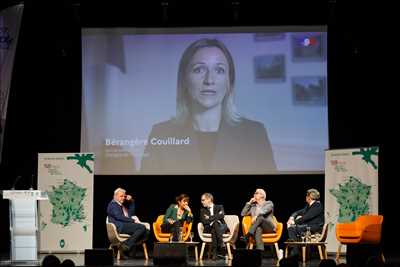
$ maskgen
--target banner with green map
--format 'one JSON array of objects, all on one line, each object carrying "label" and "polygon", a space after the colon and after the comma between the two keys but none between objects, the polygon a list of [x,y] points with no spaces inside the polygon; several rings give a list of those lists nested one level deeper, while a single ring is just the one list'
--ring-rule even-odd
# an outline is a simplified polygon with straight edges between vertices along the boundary
[{"label": "banner with green map", "polygon": [[82,252],[86,249],[92,248],[93,214],[93,184],[94,154],[90,153],[44,153],[38,155],[38,189],[48,193],[49,201],[40,201],[39,204],[39,241],[39,252]]},{"label": "banner with green map", "polygon": [[325,161],[325,219],[329,225],[327,252],[336,252],[338,245],[335,232],[336,232],[335,226],[337,222],[351,222],[357,219],[358,216],[366,214],[378,214],[378,159],[379,147],[369,147],[365,148],[326,150]]}]

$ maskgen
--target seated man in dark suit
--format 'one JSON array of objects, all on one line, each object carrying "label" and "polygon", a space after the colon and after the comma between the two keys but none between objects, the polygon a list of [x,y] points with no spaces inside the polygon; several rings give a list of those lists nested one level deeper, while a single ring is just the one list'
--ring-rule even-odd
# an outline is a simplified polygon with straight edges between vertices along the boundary
[{"label": "seated man in dark suit", "polygon": [[117,188],[114,192],[114,197],[112,201],[108,204],[107,211],[109,222],[113,223],[116,226],[118,233],[124,234],[128,234],[131,236],[127,240],[121,243],[121,248],[125,255],[129,253],[133,249],[138,241],[143,240],[147,237],[148,232],[143,224],[141,224],[137,216],[134,216],[135,212],[135,205],[132,196],[126,195],[126,191],[121,188]]},{"label": "seated man in dark suit", "polygon": [[[307,231],[307,227],[311,227],[310,228],[311,233],[321,232],[324,224],[324,211],[322,205],[319,200],[321,194],[315,189],[307,189],[306,199],[307,205],[302,209],[297,211],[292,214],[287,222],[287,227],[288,231],[289,239],[293,241],[298,241],[300,236],[301,236]],[[294,247],[291,253],[292,257],[298,255],[298,248]]]},{"label": "seated man in dark suit", "polygon": [[215,205],[213,202],[213,196],[209,193],[204,193],[201,198],[201,201],[203,206],[200,211],[200,219],[204,227],[204,233],[211,233],[212,241],[212,250],[213,254],[212,259],[216,260],[218,251],[224,257],[226,253],[226,247],[223,241],[223,234],[227,232],[228,228],[224,220],[224,209],[222,205]]}]

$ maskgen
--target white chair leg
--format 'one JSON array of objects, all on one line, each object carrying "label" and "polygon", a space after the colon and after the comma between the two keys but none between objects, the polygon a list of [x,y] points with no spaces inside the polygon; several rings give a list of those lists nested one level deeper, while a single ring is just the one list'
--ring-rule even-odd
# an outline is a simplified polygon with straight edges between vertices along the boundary
[{"label": "white chair leg", "polygon": [[323,260],[325,257],[323,253],[322,246],[320,245],[318,245],[318,249],[320,258],[320,260]]},{"label": "white chair leg", "polygon": [[279,255],[278,257],[279,253],[279,247],[277,242],[275,242],[274,245],[276,253],[277,258],[279,261]]},{"label": "white chair leg", "polygon": [[200,257],[199,259],[202,260],[203,258],[204,251],[206,243],[204,241],[201,246]]},{"label": "white chair leg", "polygon": [[290,246],[286,245],[285,250],[285,258],[288,258],[288,253],[289,247]]},{"label": "white chair leg", "polygon": [[229,260],[233,259],[231,251],[231,245],[232,244],[228,243],[225,245],[227,246],[228,258]]},{"label": "white chair leg", "polygon": [[336,262],[339,262],[340,253],[341,251],[341,246],[343,245],[339,244],[337,249],[336,258]]}]

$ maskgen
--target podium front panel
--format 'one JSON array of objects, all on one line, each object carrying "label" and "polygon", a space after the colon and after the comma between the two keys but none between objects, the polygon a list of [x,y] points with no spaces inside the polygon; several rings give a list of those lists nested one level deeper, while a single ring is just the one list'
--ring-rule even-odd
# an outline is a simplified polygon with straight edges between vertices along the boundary
[{"label": "podium front panel", "polygon": [[37,261],[37,232],[38,228],[37,217],[37,201],[33,199],[14,199],[10,201],[10,219],[11,241],[11,261]]}]

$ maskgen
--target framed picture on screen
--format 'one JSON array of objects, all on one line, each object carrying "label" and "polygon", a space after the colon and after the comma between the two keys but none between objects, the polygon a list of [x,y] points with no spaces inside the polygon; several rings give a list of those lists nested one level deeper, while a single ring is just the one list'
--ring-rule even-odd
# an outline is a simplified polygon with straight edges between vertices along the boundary
[{"label": "framed picture on screen", "polygon": [[255,78],[256,82],[281,82],[285,81],[285,56],[282,54],[278,54],[274,55],[262,55],[254,57],[254,70]]},{"label": "framed picture on screen", "polygon": [[297,106],[326,106],[327,102],[326,78],[322,76],[304,76],[300,77],[292,77],[292,86],[293,100],[293,104]]}]

